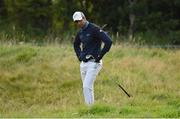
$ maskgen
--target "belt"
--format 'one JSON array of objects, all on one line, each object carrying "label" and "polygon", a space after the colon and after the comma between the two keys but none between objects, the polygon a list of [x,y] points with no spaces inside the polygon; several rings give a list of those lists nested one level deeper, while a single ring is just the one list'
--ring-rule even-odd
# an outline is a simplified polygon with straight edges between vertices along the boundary
[{"label": "belt", "polygon": [[84,61],[82,62],[95,62],[95,59],[89,59]]},{"label": "belt", "polygon": [[95,62],[95,59],[91,59],[86,62]]},{"label": "belt", "polygon": [[[85,62],[95,62],[97,60],[91,55],[87,55],[86,57],[86,61],[82,61]],[[97,63],[98,63],[98,62],[97,61]]]}]

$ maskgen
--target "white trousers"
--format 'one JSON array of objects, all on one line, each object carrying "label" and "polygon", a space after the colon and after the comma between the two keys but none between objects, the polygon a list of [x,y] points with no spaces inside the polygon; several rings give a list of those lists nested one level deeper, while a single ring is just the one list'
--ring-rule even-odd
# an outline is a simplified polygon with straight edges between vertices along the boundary
[{"label": "white trousers", "polygon": [[81,77],[83,85],[83,91],[85,102],[88,105],[90,105],[94,103],[94,82],[96,78],[96,77],[98,74],[102,67],[102,61],[99,63],[88,61],[90,62],[81,62],[80,67]]}]

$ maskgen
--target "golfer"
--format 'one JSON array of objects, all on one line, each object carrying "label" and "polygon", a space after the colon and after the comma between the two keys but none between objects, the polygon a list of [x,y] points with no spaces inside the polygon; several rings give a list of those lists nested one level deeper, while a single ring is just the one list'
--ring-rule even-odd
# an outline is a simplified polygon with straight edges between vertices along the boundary
[{"label": "golfer", "polygon": [[[102,59],[105,54],[110,50],[112,43],[111,38],[107,35],[108,34],[94,24],[87,21],[85,15],[80,11],[76,11],[73,15],[73,20],[77,25],[80,29],[75,38],[74,45],[74,49],[77,56],[77,57],[81,63],[80,64],[80,69],[81,77],[83,85],[83,91],[85,102],[88,105],[92,105],[94,102],[94,82],[98,74],[102,67]],[[102,42],[104,43],[103,47],[101,49]]]}]

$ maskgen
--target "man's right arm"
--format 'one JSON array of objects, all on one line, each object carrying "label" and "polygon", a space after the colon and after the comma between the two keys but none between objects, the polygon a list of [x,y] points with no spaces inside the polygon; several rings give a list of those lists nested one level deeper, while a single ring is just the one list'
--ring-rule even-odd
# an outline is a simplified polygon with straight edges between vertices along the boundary
[{"label": "man's right arm", "polygon": [[80,62],[81,60],[81,56],[80,58],[81,50],[81,46],[80,48],[81,42],[79,38],[79,34],[77,34],[74,42],[74,49],[77,56],[79,60]]}]

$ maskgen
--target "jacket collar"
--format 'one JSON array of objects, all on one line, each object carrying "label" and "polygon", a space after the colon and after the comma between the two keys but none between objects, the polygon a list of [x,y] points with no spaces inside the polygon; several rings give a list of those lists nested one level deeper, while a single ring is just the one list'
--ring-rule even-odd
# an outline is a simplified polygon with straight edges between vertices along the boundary
[{"label": "jacket collar", "polygon": [[88,27],[89,23],[88,21],[87,21],[82,29],[83,30],[84,30]]}]

